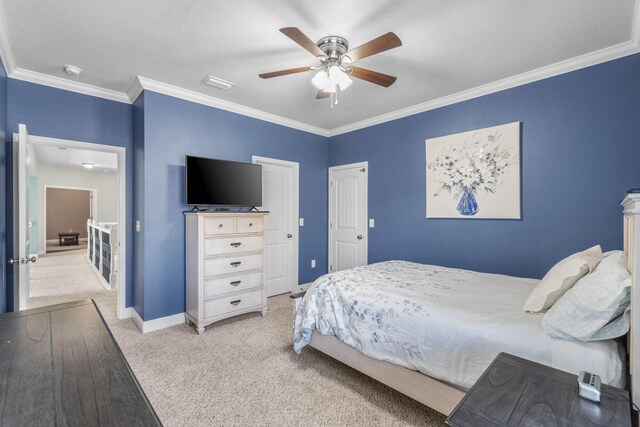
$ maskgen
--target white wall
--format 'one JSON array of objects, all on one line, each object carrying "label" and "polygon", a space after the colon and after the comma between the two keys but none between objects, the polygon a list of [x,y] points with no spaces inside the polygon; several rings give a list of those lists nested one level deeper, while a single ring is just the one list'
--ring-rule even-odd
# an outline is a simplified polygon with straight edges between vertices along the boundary
[{"label": "white wall", "polygon": [[59,186],[92,189],[97,189],[97,208],[93,218],[97,221],[106,222],[117,222],[118,175],[116,171],[90,170],[66,167],[47,163],[39,162],[35,171],[37,179],[37,192],[38,218],[37,222],[38,234],[37,245],[38,253],[44,253],[44,192],[45,186]]}]

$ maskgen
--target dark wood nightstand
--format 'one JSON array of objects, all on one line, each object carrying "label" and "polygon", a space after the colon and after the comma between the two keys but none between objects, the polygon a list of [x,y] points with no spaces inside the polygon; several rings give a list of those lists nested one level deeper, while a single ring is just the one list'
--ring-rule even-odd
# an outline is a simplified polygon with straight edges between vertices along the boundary
[{"label": "dark wood nightstand", "polygon": [[601,389],[601,401],[597,403],[579,397],[578,393],[577,376],[540,364],[505,353],[500,353],[447,418],[447,424],[457,427],[500,426],[584,426],[631,426],[631,415],[628,391],[602,384]]}]

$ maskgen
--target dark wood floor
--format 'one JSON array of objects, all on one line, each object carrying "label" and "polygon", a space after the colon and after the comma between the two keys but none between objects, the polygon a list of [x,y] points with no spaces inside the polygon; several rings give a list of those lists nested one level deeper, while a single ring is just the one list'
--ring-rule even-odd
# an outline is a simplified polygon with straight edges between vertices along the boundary
[{"label": "dark wood floor", "polygon": [[156,426],[161,424],[133,374],[93,301],[86,300],[0,315],[0,425],[145,426]]}]

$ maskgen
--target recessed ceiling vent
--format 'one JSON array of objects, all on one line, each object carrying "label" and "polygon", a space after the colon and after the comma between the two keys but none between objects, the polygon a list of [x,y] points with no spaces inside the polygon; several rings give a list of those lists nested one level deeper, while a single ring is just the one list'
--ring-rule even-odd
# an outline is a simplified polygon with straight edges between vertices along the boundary
[{"label": "recessed ceiling vent", "polygon": [[78,76],[82,71],[82,69],[78,67],[73,65],[68,64],[63,67],[63,68],[65,72],[69,75],[74,76]]},{"label": "recessed ceiling vent", "polygon": [[204,81],[205,84],[215,87],[220,89],[227,90],[236,85],[237,84],[222,79],[211,75],[209,75]]}]

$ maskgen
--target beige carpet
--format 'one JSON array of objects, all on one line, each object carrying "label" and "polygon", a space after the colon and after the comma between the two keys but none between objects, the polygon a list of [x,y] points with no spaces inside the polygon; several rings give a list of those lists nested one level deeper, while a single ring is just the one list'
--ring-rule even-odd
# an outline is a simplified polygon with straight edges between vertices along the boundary
[{"label": "beige carpet", "polygon": [[[269,314],[264,319],[258,314],[249,314],[210,325],[201,337],[192,328],[182,325],[142,335],[130,319],[119,321],[115,319],[115,292],[104,291],[82,255],[71,253],[41,257],[32,270],[33,304],[52,303],[86,297],[95,299],[134,372],[163,423],[167,426],[216,426],[220,425],[253,426],[373,426],[415,425],[420,426],[445,426],[445,417],[405,396],[310,348],[304,349],[301,355],[294,355],[291,345],[293,305],[287,295],[269,298]],[[54,297],[56,290],[66,292]]]}]

